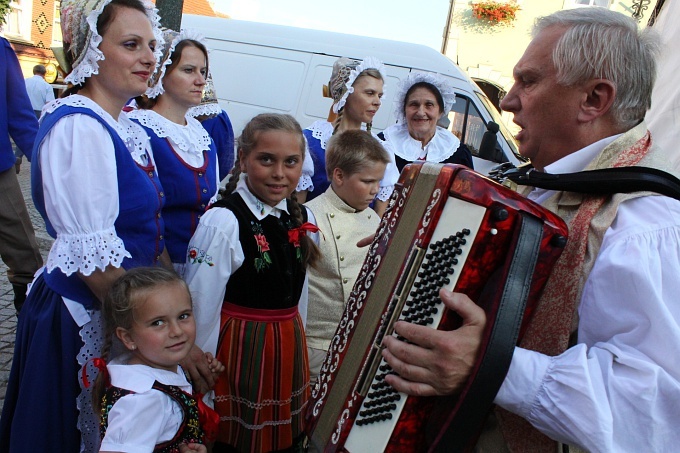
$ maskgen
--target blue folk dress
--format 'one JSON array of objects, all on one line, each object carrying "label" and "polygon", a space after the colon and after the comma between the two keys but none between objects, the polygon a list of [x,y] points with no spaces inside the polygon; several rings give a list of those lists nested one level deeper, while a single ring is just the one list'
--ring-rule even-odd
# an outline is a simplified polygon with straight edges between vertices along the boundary
[{"label": "blue folk dress", "polygon": [[[88,360],[99,356],[103,340],[99,301],[77,274],[89,275],[94,268],[104,269],[107,265],[126,268],[156,264],[164,248],[162,237],[164,227],[161,211],[164,199],[146,137],[140,128],[122,115],[116,121],[89,98],[74,95],[47,106],[33,151],[32,184],[35,204],[45,221],[49,233],[56,238],[44,270],[34,281],[18,320],[14,357],[0,424],[0,451],[16,453],[44,451],[69,453],[99,451],[98,417],[92,409],[90,389],[86,389],[81,377],[85,366],[89,382],[95,381],[96,370]],[[82,225],[102,224],[98,231],[77,231]],[[95,156],[83,161],[77,157],[82,155]]]},{"label": "blue folk dress", "polygon": [[154,157],[160,180],[163,187],[166,201],[163,211],[165,222],[165,241],[168,252],[176,270],[182,275],[186,260],[188,243],[207,207],[215,201],[219,183],[217,155],[215,145],[211,137],[198,120],[190,116],[186,115],[186,125],[178,125],[152,110],[135,110],[127,114],[131,119],[141,125],[149,136]]}]

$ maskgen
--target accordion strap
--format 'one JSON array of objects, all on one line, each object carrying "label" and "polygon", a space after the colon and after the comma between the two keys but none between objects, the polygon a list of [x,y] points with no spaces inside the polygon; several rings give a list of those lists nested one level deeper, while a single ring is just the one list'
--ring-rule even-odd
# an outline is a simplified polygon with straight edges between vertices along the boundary
[{"label": "accordion strap", "polygon": [[516,184],[532,186],[548,190],[553,190],[592,194],[630,193],[644,191],[654,192],[680,200],[680,180],[671,174],[658,169],[638,166],[610,168],[562,174],[551,174],[538,171],[530,166],[523,166],[504,171],[502,175]]},{"label": "accordion strap", "polygon": [[539,254],[543,231],[543,223],[532,216],[523,213],[521,226],[518,235],[516,251],[512,259],[490,336],[478,370],[458,409],[452,415],[447,428],[434,443],[436,452],[452,452],[463,451],[476,436],[486,417],[496,395],[507,373],[518,338],[526,304],[529,296],[534,269]]}]

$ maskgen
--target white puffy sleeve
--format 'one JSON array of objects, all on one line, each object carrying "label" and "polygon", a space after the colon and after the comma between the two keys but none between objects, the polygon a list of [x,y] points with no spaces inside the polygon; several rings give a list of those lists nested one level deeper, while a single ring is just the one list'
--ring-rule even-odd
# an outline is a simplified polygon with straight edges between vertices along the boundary
[{"label": "white puffy sleeve", "polygon": [[114,146],[109,133],[99,121],[86,115],[69,115],[57,122],[42,142],[39,154],[46,213],[57,235],[47,260],[48,271],[58,268],[67,275],[78,272],[88,276],[97,268],[104,270],[108,265],[120,267],[124,258],[131,256],[113,227],[119,211],[119,201]]},{"label": "white puffy sleeve", "polygon": [[206,352],[216,353],[220,322],[220,315],[226,289],[226,285],[230,277],[243,263],[244,255],[239,240],[239,232],[238,221],[231,210],[224,208],[211,208],[203,215],[193,236],[189,242],[184,277],[189,287],[192,296],[197,329],[196,345]]}]

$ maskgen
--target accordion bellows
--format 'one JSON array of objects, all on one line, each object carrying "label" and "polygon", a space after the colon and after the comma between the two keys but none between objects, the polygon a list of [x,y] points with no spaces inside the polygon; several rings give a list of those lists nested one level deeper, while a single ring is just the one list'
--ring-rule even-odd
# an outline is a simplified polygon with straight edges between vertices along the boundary
[{"label": "accordion bellows", "polygon": [[[412,163],[404,169],[365,260],[327,355],[307,408],[306,429],[311,442],[318,451],[381,452],[462,451],[473,443],[507,371],[515,345],[519,341],[552,268],[566,243],[567,227],[560,218],[539,205],[463,166],[446,164]],[[472,376],[457,396],[421,398],[398,393],[385,382],[384,376],[393,372],[381,356],[381,343],[385,335],[395,335],[393,325],[399,319],[443,330],[459,327],[459,317],[445,308],[438,295],[441,287],[466,294],[486,311],[487,321],[481,351]]]}]

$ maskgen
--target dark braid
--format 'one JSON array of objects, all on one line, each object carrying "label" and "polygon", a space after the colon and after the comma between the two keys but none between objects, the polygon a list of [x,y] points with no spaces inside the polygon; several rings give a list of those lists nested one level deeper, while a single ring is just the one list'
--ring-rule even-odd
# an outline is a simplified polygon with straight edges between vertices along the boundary
[{"label": "dark braid", "polygon": [[340,109],[336,118],[334,121],[333,126],[333,131],[332,135],[335,135],[337,132],[341,123],[344,112],[344,107]]},{"label": "dark braid", "polygon": [[237,154],[234,164],[230,173],[230,178],[224,188],[221,192],[222,198],[224,198],[228,195],[234,192],[241,174],[240,158]]}]

